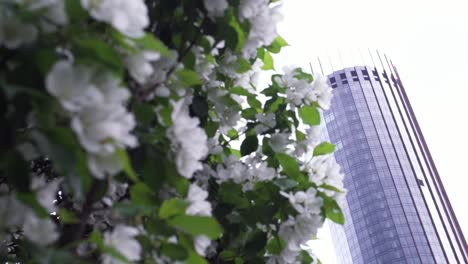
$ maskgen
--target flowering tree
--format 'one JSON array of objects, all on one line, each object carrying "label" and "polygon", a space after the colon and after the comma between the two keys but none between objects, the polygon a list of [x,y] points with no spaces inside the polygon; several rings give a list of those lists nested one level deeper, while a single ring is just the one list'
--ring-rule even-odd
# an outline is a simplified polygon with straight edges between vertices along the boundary
[{"label": "flowering tree", "polygon": [[315,260],[304,243],[311,239],[326,218],[342,224],[343,218],[337,202],[344,194],[340,169],[331,154],[335,146],[326,142],[320,143],[320,110],[330,107],[331,91],[323,77],[310,75],[299,68],[286,68],[283,74],[274,74],[268,87],[259,87],[256,80],[260,71],[273,69],[272,53],[277,53],[287,44],[276,32],[276,23],[281,17],[277,0],[265,0],[3,0],[0,6],[0,262],[37,263],[309,263]]}]

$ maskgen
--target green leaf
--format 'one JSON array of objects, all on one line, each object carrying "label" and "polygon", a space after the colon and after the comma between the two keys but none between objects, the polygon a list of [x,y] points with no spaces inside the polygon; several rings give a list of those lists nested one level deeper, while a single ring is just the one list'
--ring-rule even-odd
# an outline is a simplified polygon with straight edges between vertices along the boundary
[{"label": "green leaf", "polygon": [[313,259],[307,251],[303,250],[302,249],[300,253],[301,257],[301,264],[309,264],[313,263]]},{"label": "green leaf", "polygon": [[265,70],[273,70],[274,68],[273,58],[269,52],[263,48],[258,48],[257,51],[257,58],[261,59],[264,65],[263,65],[262,69]]},{"label": "green leaf", "polygon": [[305,140],[306,137],[305,134],[298,130],[297,129],[295,133],[296,135],[296,139],[297,141],[301,141]]},{"label": "green leaf", "polygon": [[67,14],[69,18],[72,22],[77,22],[82,21],[88,17],[88,13],[83,8],[81,5],[80,0],[65,0],[65,9]]},{"label": "green leaf", "polygon": [[223,250],[219,255],[219,256],[222,260],[227,261],[231,260],[237,256],[238,255],[234,252],[229,250]]},{"label": "green leaf", "polygon": [[131,199],[134,204],[150,206],[153,205],[156,200],[156,198],[154,192],[145,184],[140,182],[136,184],[130,188],[130,195]]},{"label": "green leaf", "polygon": [[164,43],[160,40],[150,33],[146,33],[143,37],[137,39],[133,39],[133,40],[137,45],[143,49],[155,51],[166,57],[172,57],[173,55]]},{"label": "green leaf", "polygon": [[219,123],[209,120],[205,123],[205,131],[208,137],[210,138],[215,136],[216,132],[219,127]]},{"label": "green leaf", "polygon": [[274,184],[279,187],[283,190],[288,190],[293,188],[297,186],[298,184],[298,182],[294,180],[286,178],[281,178],[273,181]]},{"label": "green leaf", "polygon": [[292,157],[284,153],[276,153],[275,157],[277,158],[279,162],[282,167],[285,174],[295,179],[299,178],[301,176],[301,172],[298,164],[296,160]]},{"label": "green leaf", "polygon": [[327,142],[323,142],[321,143],[315,147],[313,152],[313,156],[316,156],[328,154],[332,153],[335,149],[335,145]]},{"label": "green leaf", "polygon": [[233,40],[227,42],[228,46],[232,47],[236,52],[240,52],[241,51],[246,39],[246,34],[239,23],[238,19],[237,21],[237,16],[231,13],[228,17],[229,17],[229,21],[228,23],[230,31],[233,31],[235,34],[230,33],[232,32],[226,31],[227,36],[235,36],[235,41],[231,41]]},{"label": "green leaf", "polygon": [[229,91],[233,94],[241,95],[246,96],[252,96],[252,94],[245,89],[239,86],[235,86],[237,87],[234,87]]},{"label": "green leaf", "polygon": [[238,137],[238,133],[236,129],[233,128],[231,129],[227,132],[227,134],[230,139],[234,139]]},{"label": "green leaf", "polygon": [[211,239],[219,238],[222,234],[222,229],[218,222],[214,218],[205,216],[179,215],[181,216],[176,216],[168,220],[169,225],[175,227],[195,236],[198,235],[205,235]]},{"label": "green leaf", "polygon": [[245,59],[241,57],[240,57],[237,62],[238,62],[238,66],[236,72],[240,74],[244,73],[250,70],[251,68],[251,66],[249,62]]},{"label": "green leaf", "polygon": [[263,137],[262,146],[262,152],[267,156],[273,156],[275,152],[273,150],[270,145],[270,139],[266,137]]},{"label": "green leaf", "polygon": [[231,154],[235,155],[239,160],[241,158],[241,154],[239,150],[231,148],[230,149]]},{"label": "green leaf", "polygon": [[257,230],[255,231],[249,235],[247,242],[244,247],[245,249],[245,253],[247,256],[251,256],[251,257],[256,255],[262,250],[263,250],[265,246],[267,241],[267,234],[259,230]]},{"label": "green leaf", "polygon": [[344,191],[339,189],[336,187],[326,184],[321,184],[323,185],[318,186],[324,189],[330,190],[333,191],[340,193],[344,193]]},{"label": "green leaf", "polygon": [[198,75],[195,71],[187,69],[182,69],[178,71],[177,70],[176,74],[179,79],[184,85],[188,86],[192,86],[201,85],[202,83]]},{"label": "green leaf", "polygon": [[177,244],[169,243],[164,243],[162,246],[161,253],[166,256],[174,260],[179,260],[181,261],[187,259],[188,255],[188,254],[187,250],[183,247]]},{"label": "green leaf", "polygon": [[189,204],[185,201],[181,199],[177,198],[171,198],[173,199],[166,200],[162,205],[159,211],[159,217],[163,219],[166,219],[177,215],[181,215],[185,213],[185,211]]},{"label": "green leaf", "polygon": [[150,105],[151,104],[139,103],[134,103],[132,106],[135,116],[137,119],[139,124],[147,126],[151,125],[151,124],[154,120],[156,116],[154,109],[154,106]]},{"label": "green leaf", "polygon": [[334,222],[340,224],[344,224],[345,218],[344,220],[344,216],[340,207],[335,200],[325,195],[320,195],[323,199],[323,207],[325,211],[325,216]]},{"label": "green leaf", "polygon": [[207,260],[204,258],[200,256],[194,251],[190,251],[189,254],[189,256],[185,263],[188,264],[208,264]]},{"label": "green leaf", "polygon": [[245,208],[249,207],[249,201],[245,196],[240,185],[233,182],[224,182],[226,183],[222,183],[219,189],[218,194],[221,202],[231,204],[239,208]]},{"label": "green leaf", "polygon": [[262,60],[264,64],[262,68],[264,70],[274,70],[274,65],[273,58],[269,52],[265,51],[264,56],[262,59]]},{"label": "green leaf", "polygon": [[244,260],[240,257],[236,257],[235,260],[235,264],[244,264]]},{"label": "green leaf", "polygon": [[16,195],[17,199],[27,206],[31,207],[40,218],[45,218],[49,216],[49,214],[46,209],[42,207],[42,206],[38,201],[36,197],[35,193],[20,193],[19,191]]},{"label": "green leaf", "polygon": [[252,108],[246,108],[248,109],[243,109],[241,114],[242,116],[243,117],[250,120],[256,120],[256,114],[258,113],[256,109]]},{"label": "green leaf", "polygon": [[[27,256],[29,260],[28,264],[30,260],[34,260],[33,263],[38,264],[61,264],[65,263],[70,264],[83,264],[84,262],[69,252],[63,250],[59,250],[52,248],[47,248],[41,245],[36,244],[28,241],[22,241],[16,245],[21,248],[22,254],[19,254],[18,257],[23,257]],[[18,263],[16,258],[16,261],[10,262],[11,259],[6,258],[3,254],[0,258],[1,263]]]},{"label": "green leaf", "polygon": [[294,70],[294,77],[298,78],[296,79],[300,79],[307,80],[310,84],[313,80],[313,76],[311,74],[304,72],[301,68],[297,68],[295,69]]},{"label": "green leaf", "polygon": [[76,37],[74,43],[75,41],[75,52],[76,58],[83,60],[86,62],[97,62],[114,72],[120,76],[124,75],[123,74],[124,68],[121,58],[120,54],[110,45],[103,41],[97,38],[87,37]]},{"label": "green leaf", "polygon": [[195,114],[200,120],[202,124],[206,121],[206,119],[208,116],[208,110],[209,108],[208,103],[206,98],[198,95],[196,95],[195,97],[194,95],[192,102],[190,106],[191,113]]},{"label": "green leaf", "polygon": [[168,106],[161,108],[158,112],[159,116],[163,120],[159,120],[159,124],[160,123],[165,126],[168,127],[172,125],[172,119],[171,117],[173,109],[172,106]]},{"label": "green leaf", "polygon": [[62,223],[69,224],[78,223],[79,221],[79,220],[75,213],[66,209],[62,208],[59,208],[58,210],[58,214],[60,218],[60,222]]},{"label": "green leaf", "polygon": [[249,154],[257,150],[258,146],[258,139],[256,135],[251,135],[253,136],[247,136],[244,140],[241,145],[240,151],[242,156],[248,155]]},{"label": "green leaf", "polygon": [[270,240],[267,244],[266,248],[268,251],[269,252],[274,255],[279,255],[284,248],[285,248],[287,244],[285,240],[278,236],[276,236]]},{"label": "green leaf", "polygon": [[55,53],[53,49],[49,49],[43,48],[38,51],[35,55],[35,62],[39,69],[41,73],[41,74],[45,75],[49,72],[53,65],[56,59]]},{"label": "green leaf", "polygon": [[282,37],[278,35],[275,39],[266,49],[272,53],[276,53],[275,54],[279,53],[282,47],[288,46],[288,44]]},{"label": "green leaf", "polygon": [[285,100],[284,99],[283,97],[278,97],[274,96],[265,103],[264,107],[265,111],[272,112],[274,113],[275,112],[283,105]]},{"label": "green leaf", "polygon": [[5,171],[4,175],[6,175],[9,184],[14,187],[18,191],[26,193],[30,191],[30,180],[31,182],[29,164],[25,161],[24,161],[22,157],[18,152],[13,150],[11,150],[0,153],[1,159],[0,168]]},{"label": "green leaf", "polygon": [[253,108],[257,109],[256,110],[261,112],[262,110],[262,105],[260,101],[258,100],[253,96],[248,96],[247,99],[248,104]]},{"label": "green leaf", "polygon": [[132,166],[126,151],[123,149],[117,149],[116,152],[116,154],[122,165],[124,170],[128,177],[128,178],[134,182],[138,182],[140,181],[134,170]]},{"label": "green leaf", "polygon": [[307,106],[305,105],[300,108],[298,112],[299,112],[299,116],[300,116],[304,123],[312,126],[319,125],[320,123],[320,114],[316,107],[312,106]]},{"label": "green leaf", "polygon": [[126,201],[124,202],[118,203],[113,206],[114,210],[120,215],[132,218],[138,215],[147,215],[155,211],[156,210],[154,206],[143,205],[139,205]]}]

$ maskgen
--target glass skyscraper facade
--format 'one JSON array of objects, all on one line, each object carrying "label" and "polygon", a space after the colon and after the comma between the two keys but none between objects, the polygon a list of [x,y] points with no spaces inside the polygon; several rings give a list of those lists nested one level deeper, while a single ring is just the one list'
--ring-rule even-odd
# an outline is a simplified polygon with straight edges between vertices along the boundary
[{"label": "glass skyscraper facade", "polygon": [[336,147],[335,156],[345,175],[345,186],[348,190],[343,210],[346,221],[344,226],[330,225],[339,263],[468,263],[467,245],[455,216],[404,89],[395,67],[384,58],[379,57],[378,62],[371,66],[351,67],[336,71],[329,75],[329,82],[334,91],[334,95],[331,109],[323,114],[329,139]]}]

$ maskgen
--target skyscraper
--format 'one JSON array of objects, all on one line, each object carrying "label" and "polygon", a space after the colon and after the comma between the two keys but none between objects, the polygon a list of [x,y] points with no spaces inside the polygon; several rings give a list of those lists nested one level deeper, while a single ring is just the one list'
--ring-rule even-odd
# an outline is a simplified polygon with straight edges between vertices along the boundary
[{"label": "skyscraper", "polygon": [[346,221],[343,227],[332,224],[331,228],[339,263],[468,263],[468,248],[437,171],[403,86],[396,69],[386,58],[377,55],[373,66],[357,66],[335,71],[329,76],[329,82],[334,91],[332,108],[323,114],[330,141],[336,145],[335,157],[345,173],[345,186],[348,190],[344,207]]}]

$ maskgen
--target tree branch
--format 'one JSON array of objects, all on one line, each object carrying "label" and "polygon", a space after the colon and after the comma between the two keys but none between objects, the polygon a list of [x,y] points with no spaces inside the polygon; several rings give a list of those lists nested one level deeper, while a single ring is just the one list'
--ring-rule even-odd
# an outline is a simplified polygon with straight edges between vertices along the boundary
[{"label": "tree branch", "polygon": [[184,58],[193,47],[199,40],[203,32],[203,28],[205,25],[208,18],[206,15],[205,15],[194,37],[186,48],[180,51],[177,58],[176,62],[173,67],[170,68],[166,74],[166,78],[165,82],[157,83],[140,94],[139,99],[143,101],[161,85],[168,80],[171,75],[175,70],[177,66]]}]

